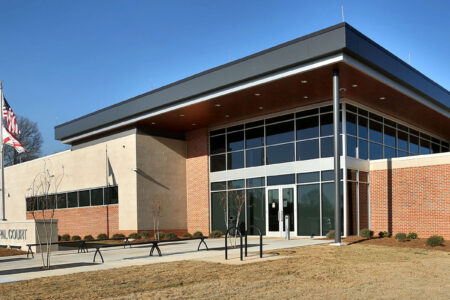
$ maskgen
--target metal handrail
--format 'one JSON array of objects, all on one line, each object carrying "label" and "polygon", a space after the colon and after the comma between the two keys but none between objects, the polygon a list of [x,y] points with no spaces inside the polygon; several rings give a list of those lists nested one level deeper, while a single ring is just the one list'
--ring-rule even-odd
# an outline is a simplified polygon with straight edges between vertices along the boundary
[{"label": "metal handrail", "polygon": [[255,225],[252,225],[248,226],[246,231],[245,232],[245,255],[247,258],[247,245],[248,245],[247,241],[248,231],[250,228],[254,228],[258,230],[260,238],[260,258],[262,258],[263,246],[263,240],[262,233],[260,229],[260,228]]}]

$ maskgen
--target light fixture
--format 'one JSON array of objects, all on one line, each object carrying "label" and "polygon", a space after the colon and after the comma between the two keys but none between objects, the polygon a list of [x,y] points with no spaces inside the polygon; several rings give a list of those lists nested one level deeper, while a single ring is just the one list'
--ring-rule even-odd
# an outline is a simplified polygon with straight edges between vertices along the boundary
[{"label": "light fixture", "polygon": [[358,87],[358,85],[356,84],[352,84],[353,89],[354,88]]},{"label": "light fixture", "polygon": [[340,88],[339,91],[341,92],[345,92],[346,90],[346,88]]},{"label": "light fixture", "polygon": [[215,104],[216,107],[221,107],[221,104]]},{"label": "light fixture", "polygon": [[227,114],[226,116],[225,114],[225,118],[227,118],[231,117]]},{"label": "light fixture", "polygon": [[378,99],[380,100],[385,100],[387,98],[383,96]]},{"label": "light fixture", "polygon": [[152,126],[153,125],[157,124],[155,122],[151,122]]},{"label": "light fixture", "polygon": [[184,117],[184,114],[181,114],[178,116],[183,117]]},{"label": "light fixture", "polygon": [[308,99],[308,96],[303,96],[304,99]]},{"label": "light fixture", "polygon": [[256,96],[260,96],[262,94],[257,93],[253,94]]},{"label": "light fixture", "polygon": [[259,106],[258,108],[259,110],[263,110],[263,106]]},{"label": "light fixture", "polygon": [[305,84],[309,81],[305,80],[301,80],[302,85],[303,84]]},{"label": "light fixture", "polygon": [[194,126],[198,125],[196,123],[192,123],[193,127]]}]

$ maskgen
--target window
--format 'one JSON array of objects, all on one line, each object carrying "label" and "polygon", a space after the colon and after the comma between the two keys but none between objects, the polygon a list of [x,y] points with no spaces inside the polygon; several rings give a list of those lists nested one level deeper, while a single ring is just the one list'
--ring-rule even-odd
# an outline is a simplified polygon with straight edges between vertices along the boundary
[{"label": "window", "polygon": [[227,153],[227,168],[228,170],[235,169],[243,168],[244,166],[244,151],[241,151],[237,152]]},{"label": "window", "polygon": [[320,130],[321,136],[326,136],[333,135],[333,114],[325,114],[320,116]]},{"label": "window", "polygon": [[370,121],[370,126],[369,137],[371,142],[374,142],[383,143],[383,129],[381,124],[377,122],[373,121]]},{"label": "window", "polygon": [[321,138],[321,157],[333,157],[334,155],[334,144],[333,137],[328,137],[330,138]]},{"label": "window", "polygon": [[294,141],[295,138],[294,133],[294,124],[293,120],[288,122],[280,123],[272,125],[267,126],[266,129],[266,143],[267,145],[271,145],[289,142]]},{"label": "window", "polygon": [[67,194],[68,203],[68,207],[78,207],[78,193],[76,192],[71,192]]},{"label": "window", "polygon": [[315,138],[319,137],[319,117],[317,116],[313,116],[311,117],[303,118],[297,120],[297,140],[299,140]]},{"label": "window", "polygon": [[293,142],[288,144],[284,144],[276,146],[267,147],[266,150],[266,163],[269,164],[275,164],[289,162],[294,161],[295,155],[294,153],[295,151]]},{"label": "window", "polygon": [[297,185],[297,219],[298,235],[303,236],[313,236],[320,235],[320,184],[309,184],[305,185]]},{"label": "window", "polygon": [[384,126],[384,144],[387,146],[394,148],[396,147],[396,130],[393,128],[388,126]]},{"label": "window", "polygon": [[246,167],[252,167],[264,165],[264,148],[258,148],[256,149],[246,150]]},{"label": "window", "polygon": [[264,127],[258,127],[260,128],[255,128],[246,130],[246,148],[251,148],[260,147],[264,145]]},{"label": "window", "polygon": [[356,158],[357,139],[355,137],[347,136],[347,156],[355,157]]},{"label": "window", "polygon": [[60,208],[67,208],[67,194],[65,193],[61,194],[58,194],[57,197],[57,206],[58,210]]},{"label": "window", "polygon": [[105,205],[112,204],[118,204],[118,187],[116,186],[112,186],[114,187],[108,187],[104,189],[105,193],[105,197],[104,202]]},{"label": "window", "polygon": [[264,177],[261,177],[257,178],[253,178],[247,179],[247,187],[258,187],[265,186],[265,179]]},{"label": "window", "polygon": [[95,189],[91,190],[91,205],[94,206],[99,205],[103,205],[103,188],[97,188],[99,189]]},{"label": "window", "polygon": [[210,139],[210,153],[212,154],[216,154],[225,152],[225,135],[220,135],[222,136],[218,136],[212,137]]},{"label": "window", "polygon": [[383,157],[383,146],[379,144],[371,142],[370,145],[370,159],[382,159]]},{"label": "window", "polygon": [[295,174],[285,174],[287,175],[268,176],[267,179],[267,185],[269,186],[278,185],[291,184],[295,184]]},{"label": "window", "polygon": [[228,133],[227,136],[227,151],[231,151],[242,150],[244,147],[244,133],[243,131],[239,131],[239,132]]},{"label": "window", "polygon": [[211,172],[222,171],[223,171],[226,169],[226,165],[225,160],[226,162],[226,158],[225,154],[221,154],[219,155],[215,155],[210,157],[210,168]]},{"label": "window", "polygon": [[90,194],[89,190],[84,190],[86,191],[80,191],[79,194],[79,206],[82,207],[86,206],[90,206]]},{"label": "window", "polygon": [[351,113],[347,113],[346,118],[346,126],[347,134],[349,134],[355,136],[357,135],[357,128],[356,119],[357,119],[356,115],[355,115]]},{"label": "window", "polygon": [[319,158],[319,139],[312,139],[314,140],[309,140],[298,142],[297,143],[297,160],[303,160],[314,159]]},{"label": "window", "polygon": [[297,183],[302,183],[319,182],[320,180],[320,172],[311,172],[307,173],[303,173],[297,174]]}]

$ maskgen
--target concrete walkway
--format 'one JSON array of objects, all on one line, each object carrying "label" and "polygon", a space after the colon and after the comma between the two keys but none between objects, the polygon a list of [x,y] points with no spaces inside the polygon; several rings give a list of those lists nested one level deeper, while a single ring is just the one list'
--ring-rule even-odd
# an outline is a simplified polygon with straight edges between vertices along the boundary
[{"label": "concrete walkway", "polygon": [[[186,260],[201,260],[211,262],[234,264],[257,262],[261,260],[255,252],[259,251],[259,238],[249,237],[249,253],[249,257],[244,257],[244,262],[240,262],[238,249],[229,249],[229,261],[224,260],[224,239],[207,239],[206,242],[210,250],[197,251],[199,241],[195,240],[175,242],[159,245],[163,256],[149,256],[151,245],[137,246],[131,248],[115,247],[101,250],[105,262],[101,263],[101,258],[97,254],[96,263],[92,263],[95,249],[90,249],[88,253],[77,253],[77,249],[52,252],[51,263],[54,269],[42,271],[42,260],[40,254],[35,254],[34,258],[27,259],[25,255],[4,257],[0,257],[0,283],[4,283],[31,279],[43,277],[54,276],[124,267]],[[263,251],[331,243],[327,240],[307,239],[293,239],[289,241],[277,238],[264,238],[263,245]],[[264,255],[262,260],[267,260],[281,258],[280,256],[270,255]],[[205,249],[203,244],[200,249]]]}]

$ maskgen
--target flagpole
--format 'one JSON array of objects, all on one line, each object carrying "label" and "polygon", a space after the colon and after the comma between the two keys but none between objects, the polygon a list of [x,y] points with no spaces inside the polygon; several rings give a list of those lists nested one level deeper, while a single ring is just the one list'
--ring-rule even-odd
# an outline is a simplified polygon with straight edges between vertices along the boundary
[{"label": "flagpole", "polygon": [[6,221],[5,208],[5,195],[4,174],[4,153],[3,132],[3,110],[4,100],[2,88],[2,82],[0,79],[0,93],[2,114],[1,119],[0,141],[0,148],[1,156],[0,154],[1,163],[0,161],[1,167],[1,192],[2,212],[2,221]]}]

